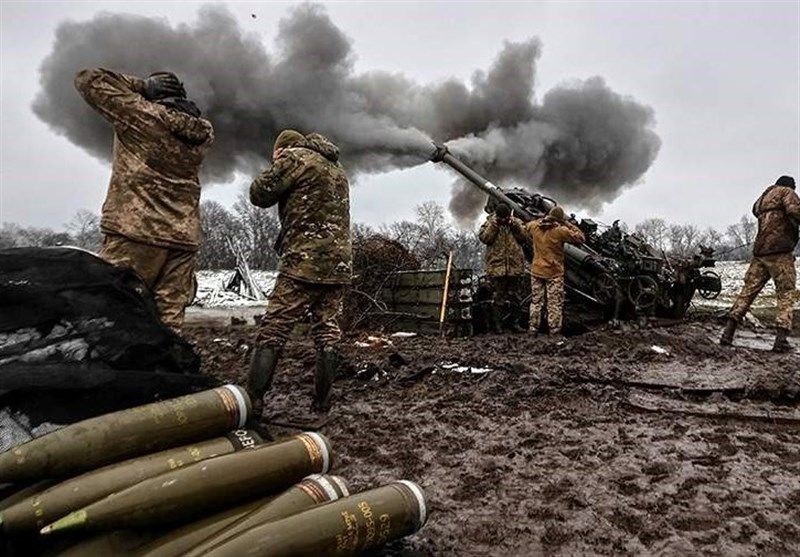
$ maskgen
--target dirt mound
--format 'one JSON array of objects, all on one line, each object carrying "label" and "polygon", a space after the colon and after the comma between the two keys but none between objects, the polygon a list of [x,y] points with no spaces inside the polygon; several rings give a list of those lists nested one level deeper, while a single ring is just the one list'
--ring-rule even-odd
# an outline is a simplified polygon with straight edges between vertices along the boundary
[{"label": "dirt mound", "polygon": [[[416,536],[393,546],[391,554],[413,555],[656,554],[797,554],[800,548],[800,404],[790,391],[800,367],[800,355],[777,355],[761,349],[769,346],[769,336],[749,334],[736,348],[717,346],[718,325],[697,321],[659,329],[597,331],[566,339],[490,335],[469,339],[443,339],[436,337],[389,338],[381,342],[350,336],[345,348],[357,374],[338,381],[332,420],[322,431],[332,439],[336,454],[335,470],[360,490],[403,477],[417,481],[425,488],[432,509],[428,526]],[[305,340],[288,344],[268,406],[268,414],[285,418],[310,406],[314,348]],[[206,370],[225,380],[243,380],[252,330],[241,328],[225,332],[205,329],[191,331]]]},{"label": "dirt mound", "polygon": [[378,234],[357,238],[353,242],[353,257],[354,279],[350,296],[346,296],[340,324],[344,330],[362,327],[368,323],[367,315],[371,310],[380,309],[379,294],[391,274],[400,271],[420,269],[420,261],[401,243]]}]

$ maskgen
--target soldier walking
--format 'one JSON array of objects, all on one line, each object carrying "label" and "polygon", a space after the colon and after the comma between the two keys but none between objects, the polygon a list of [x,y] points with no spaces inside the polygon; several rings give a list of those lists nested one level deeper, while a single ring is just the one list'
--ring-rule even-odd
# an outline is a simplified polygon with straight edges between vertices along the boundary
[{"label": "soldier walking", "polygon": [[528,236],[521,220],[512,215],[509,205],[500,202],[479,230],[479,240],[486,245],[485,256],[485,271],[494,291],[493,298],[492,326],[497,333],[501,330],[497,317],[498,312],[505,317],[503,324],[506,328],[516,332],[523,331],[521,326],[524,321],[524,316],[521,310],[521,302],[524,297],[526,265],[524,250],[522,246],[528,242]]},{"label": "soldier walking", "polygon": [[256,338],[257,346],[252,357],[247,387],[254,405],[254,414],[259,417],[263,408],[263,397],[270,387],[281,352],[295,325],[308,312],[312,317],[311,331],[317,350],[316,357],[314,409],[325,412],[330,408],[331,390],[340,359],[336,346],[342,336],[336,320],[341,311],[343,296],[352,274],[352,250],[350,229],[349,182],[339,160],[339,149],[321,134],[305,135],[293,130],[283,130],[274,143],[272,166],[253,181],[250,187],[250,201],[262,209],[278,204],[281,232],[275,248],[281,258],[278,277]]},{"label": "soldier walking", "polygon": [[205,156],[213,141],[213,128],[193,102],[187,100],[183,85],[173,73],[157,72],[146,79],[130,76],[103,69],[85,69],[77,74],[74,85],[85,101],[110,122],[114,130],[112,173],[106,198],[102,208],[101,228],[105,236],[100,257],[112,264],[133,269],[153,293],[163,323],[179,333],[183,323],[185,308],[191,301],[196,289],[194,271],[201,235],[199,212],[200,189],[198,173]]},{"label": "soldier walking", "polygon": [[767,282],[772,279],[775,284],[778,308],[776,334],[773,350],[777,352],[787,352],[792,350],[787,338],[792,328],[793,308],[796,291],[796,278],[795,259],[793,253],[798,241],[798,226],[800,222],[800,199],[795,191],[795,180],[789,176],[781,176],[774,185],[768,187],[756,201],[751,210],[758,220],[758,230],[753,249],[753,257],[745,276],[744,285],[730,311],[726,325],[720,340],[721,345],[731,345],[737,326]]},{"label": "soldier walking", "polygon": [[527,223],[527,229],[533,245],[534,254],[531,266],[531,279],[532,293],[529,329],[531,333],[538,333],[542,307],[546,305],[547,323],[551,334],[561,334],[562,328],[564,293],[564,243],[579,244],[585,242],[585,236],[579,228],[565,219],[565,213],[561,207],[557,206],[551,209],[545,217]]}]

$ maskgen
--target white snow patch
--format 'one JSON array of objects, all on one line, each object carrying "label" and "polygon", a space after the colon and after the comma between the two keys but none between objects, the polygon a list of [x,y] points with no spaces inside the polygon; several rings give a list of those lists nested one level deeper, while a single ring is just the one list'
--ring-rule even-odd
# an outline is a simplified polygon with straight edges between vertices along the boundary
[{"label": "white snow patch", "polygon": [[485,368],[479,367],[465,366],[454,363],[447,362],[439,365],[442,369],[458,373],[484,374],[493,370],[490,368]]},{"label": "white snow patch", "polygon": [[[264,299],[259,301],[225,290],[225,286],[234,274],[234,270],[203,270],[196,273],[197,284],[198,288],[193,305],[204,307],[230,307],[253,306],[263,306],[267,303]],[[253,278],[267,296],[273,291],[278,274],[277,271],[252,271]]]},{"label": "white snow patch", "polygon": [[417,333],[413,332],[395,332],[390,335],[391,337],[396,338],[410,338],[418,336]]},{"label": "white snow patch", "polygon": [[658,354],[667,355],[669,354],[669,351],[666,349],[657,345],[652,345],[651,348],[652,351]]},{"label": "white snow patch", "polygon": [[[719,261],[713,267],[706,269],[701,269],[701,272],[708,270],[715,272],[720,276],[722,284],[722,290],[719,296],[713,300],[705,300],[697,293],[693,299],[693,304],[700,307],[727,308],[731,306],[743,286],[745,273],[749,265],[749,261]],[[758,308],[772,307],[776,304],[774,283],[769,281],[754,302],[752,308]],[[800,260],[796,260],[795,265],[800,274]]]}]

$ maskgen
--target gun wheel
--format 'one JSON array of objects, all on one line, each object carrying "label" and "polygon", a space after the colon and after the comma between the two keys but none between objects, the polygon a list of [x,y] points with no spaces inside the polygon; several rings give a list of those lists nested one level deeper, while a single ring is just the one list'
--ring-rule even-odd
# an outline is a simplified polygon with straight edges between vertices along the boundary
[{"label": "gun wheel", "polygon": [[660,290],[658,284],[652,277],[645,275],[641,275],[632,279],[628,286],[628,296],[630,301],[638,308],[649,308],[653,306],[659,298]]},{"label": "gun wheel", "polygon": [[[700,286],[697,291],[701,297],[707,300],[714,300],[721,294],[721,288],[706,286]],[[721,279],[718,273],[711,271],[705,271],[701,274],[701,278],[709,277],[717,280],[713,281],[721,286]],[[700,281],[703,282],[708,283],[711,281]]]},{"label": "gun wheel", "polygon": [[607,273],[603,273],[596,277],[592,285],[592,291],[595,298],[604,304],[609,304],[615,301],[619,287],[618,283],[614,277]]}]

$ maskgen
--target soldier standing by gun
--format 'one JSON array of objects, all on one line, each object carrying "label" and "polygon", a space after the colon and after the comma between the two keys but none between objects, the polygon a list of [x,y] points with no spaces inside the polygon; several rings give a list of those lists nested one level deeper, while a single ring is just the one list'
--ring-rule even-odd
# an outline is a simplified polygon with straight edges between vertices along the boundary
[{"label": "soldier standing by gun", "polygon": [[545,217],[529,222],[526,227],[532,241],[534,254],[531,266],[532,292],[529,331],[538,334],[542,307],[546,304],[548,326],[551,334],[560,334],[562,329],[564,294],[564,243],[580,244],[586,240],[583,232],[575,225],[565,220],[565,213],[561,207],[557,206],[551,209]]},{"label": "soldier standing by gun", "polygon": [[344,170],[339,162],[339,151],[335,145],[319,134],[304,136],[295,130],[283,130],[274,143],[272,166],[253,181],[250,187],[250,200],[256,206],[266,208],[277,204],[282,229],[276,247],[281,259],[278,278],[256,339],[257,345],[252,357],[247,387],[254,406],[254,415],[259,418],[263,408],[263,397],[270,387],[281,352],[295,325],[308,311],[312,317],[311,331],[317,350],[314,409],[325,412],[330,408],[331,389],[341,359],[335,347],[341,336],[337,321],[346,287],[351,281],[352,267],[352,250],[350,228],[349,184]]},{"label": "soldier standing by gun", "polygon": [[524,316],[521,311],[520,305],[523,298],[526,265],[523,247],[528,241],[528,236],[521,220],[512,215],[510,207],[504,203],[499,203],[493,213],[489,215],[479,231],[479,240],[486,245],[485,256],[485,271],[494,291],[491,325],[497,333],[501,331],[497,316],[498,311],[505,316],[503,326],[515,332],[521,332]]},{"label": "soldier standing by gun", "polygon": [[800,225],[800,199],[795,191],[795,180],[789,176],[781,176],[774,185],[768,187],[754,204],[752,211],[758,220],[758,230],[753,249],[753,258],[746,273],[743,287],[730,311],[726,326],[720,339],[720,345],[731,345],[738,324],[745,315],[756,297],[771,278],[775,283],[778,309],[776,335],[773,350],[777,352],[787,352],[792,349],[787,339],[792,327],[793,304],[796,293],[796,272],[793,252],[798,241],[798,225]]},{"label": "soldier standing by gun", "polygon": [[193,102],[187,100],[183,85],[173,73],[159,72],[143,79],[99,68],[82,70],[75,78],[75,86],[85,101],[113,125],[114,133],[112,176],[102,211],[101,228],[105,236],[100,256],[111,264],[132,268],[152,291],[163,322],[178,333],[182,325],[185,308],[191,301],[195,290],[195,264],[201,236],[199,213],[200,188],[198,173],[205,156],[213,141],[213,128]]}]

